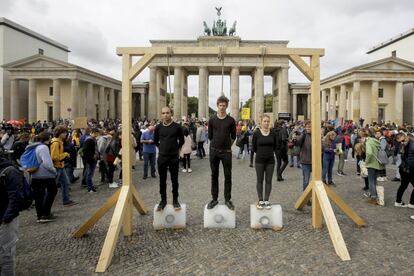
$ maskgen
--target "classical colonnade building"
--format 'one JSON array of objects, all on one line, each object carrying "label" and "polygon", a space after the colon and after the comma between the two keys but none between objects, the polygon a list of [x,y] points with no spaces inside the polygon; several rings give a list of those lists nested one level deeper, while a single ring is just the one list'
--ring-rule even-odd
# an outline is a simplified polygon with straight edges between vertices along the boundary
[{"label": "classical colonnade building", "polygon": [[239,119],[240,98],[239,93],[239,77],[243,75],[252,76],[251,94],[252,98],[251,117],[256,120],[264,111],[264,76],[271,76],[273,80],[272,90],[273,96],[273,115],[275,119],[279,113],[290,112],[290,103],[288,95],[288,76],[289,60],[285,57],[266,57],[266,46],[273,47],[286,47],[288,41],[241,40],[238,36],[204,36],[194,40],[151,40],[152,47],[172,47],[176,46],[183,47],[221,47],[225,54],[225,47],[252,47],[263,46],[263,55],[255,57],[231,56],[225,56],[223,61],[215,57],[188,57],[172,53],[170,57],[157,57],[149,64],[150,76],[148,100],[148,118],[160,118],[161,109],[166,103],[167,80],[168,68],[170,68],[170,75],[174,75],[174,82],[171,86],[174,97],[173,103],[174,109],[174,119],[180,119],[187,114],[187,104],[188,90],[187,79],[189,75],[199,75],[198,118],[208,118],[209,80],[209,75],[221,75],[223,70],[224,75],[230,75],[230,115]]}]

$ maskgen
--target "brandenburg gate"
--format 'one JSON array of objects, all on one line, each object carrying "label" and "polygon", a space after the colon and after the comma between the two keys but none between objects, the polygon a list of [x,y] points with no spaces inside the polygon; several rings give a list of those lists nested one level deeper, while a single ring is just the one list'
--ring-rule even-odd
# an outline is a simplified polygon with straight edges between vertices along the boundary
[{"label": "brandenburg gate", "polygon": [[204,35],[195,40],[150,40],[152,48],[165,47],[172,49],[177,47],[220,48],[220,53],[226,55],[226,47],[258,47],[262,49],[261,54],[256,56],[246,56],[234,54],[230,56],[221,57],[186,55],[174,55],[173,49],[167,56],[156,56],[149,65],[150,71],[150,76],[148,102],[148,118],[160,118],[161,108],[166,105],[166,98],[168,78],[168,73],[174,76],[174,83],[170,85],[173,96],[174,118],[180,120],[184,116],[188,116],[187,107],[188,88],[187,79],[189,75],[199,75],[198,94],[198,118],[208,118],[209,110],[208,104],[209,100],[209,75],[230,75],[230,113],[235,119],[239,118],[240,99],[239,94],[239,79],[240,75],[252,76],[251,99],[251,119],[257,120],[260,115],[264,113],[264,75],[272,76],[273,110],[273,118],[277,118],[279,113],[290,113],[288,91],[288,78],[289,58],[285,56],[266,56],[266,47],[277,47],[286,48],[289,41],[269,40],[243,40],[235,34],[236,21],[227,33],[226,21],[220,20],[220,11],[218,11],[219,19],[213,23],[212,32],[204,21]]}]

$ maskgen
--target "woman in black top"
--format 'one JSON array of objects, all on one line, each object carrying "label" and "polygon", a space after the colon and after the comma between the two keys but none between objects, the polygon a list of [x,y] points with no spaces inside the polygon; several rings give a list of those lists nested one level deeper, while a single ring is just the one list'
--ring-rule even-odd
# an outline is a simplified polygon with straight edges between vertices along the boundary
[{"label": "woman in black top", "polygon": [[[257,190],[259,201],[256,208],[263,209],[261,208],[271,209],[272,205],[269,201],[272,185],[272,178],[274,170],[275,164],[275,160],[274,155],[276,148],[276,136],[274,132],[269,128],[270,124],[270,117],[267,115],[263,115],[261,120],[261,124],[259,128],[257,128],[253,135],[252,142],[253,151],[256,153],[255,165],[257,178]],[[265,177],[265,192],[263,198],[263,180]]]}]

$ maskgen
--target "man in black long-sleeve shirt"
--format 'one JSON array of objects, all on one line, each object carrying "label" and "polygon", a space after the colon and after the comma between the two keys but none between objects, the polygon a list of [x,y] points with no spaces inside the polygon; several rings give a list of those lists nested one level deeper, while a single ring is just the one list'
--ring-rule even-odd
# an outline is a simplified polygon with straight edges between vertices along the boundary
[{"label": "man in black long-sleeve shirt", "polygon": [[231,192],[232,184],[231,180],[232,160],[232,154],[231,147],[236,137],[236,124],[234,119],[230,116],[226,114],[226,108],[227,110],[229,100],[224,96],[220,96],[217,100],[217,104],[218,110],[216,115],[211,117],[208,124],[208,134],[210,142],[210,153],[211,185],[212,201],[208,204],[207,209],[213,209],[218,203],[218,197],[219,187],[218,189],[219,167],[220,161],[222,162],[225,176],[224,190],[225,204],[230,210],[234,210],[234,206],[231,200]]},{"label": "man in black long-sleeve shirt", "polygon": [[169,169],[171,177],[173,198],[173,207],[177,210],[182,209],[178,201],[178,188],[179,152],[180,149],[184,143],[184,138],[181,126],[172,120],[172,110],[169,106],[162,108],[162,123],[157,125],[154,132],[154,144],[159,148],[158,161],[158,168],[160,179],[160,188],[161,200],[157,208],[157,211],[162,211],[165,207],[167,203],[166,185],[167,175],[167,170]]}]

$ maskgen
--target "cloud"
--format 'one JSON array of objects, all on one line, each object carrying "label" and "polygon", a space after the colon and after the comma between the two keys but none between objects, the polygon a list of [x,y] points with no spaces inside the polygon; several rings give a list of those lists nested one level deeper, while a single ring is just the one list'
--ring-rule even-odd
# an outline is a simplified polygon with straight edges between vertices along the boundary
[{"label": "cloud", "polygon": [[13,0],[1,0],[0,3],[0,10],[2,13],[1,17],[2,16],[5,16],[7,13],[12,12],[14,8],[17,1]]}]

